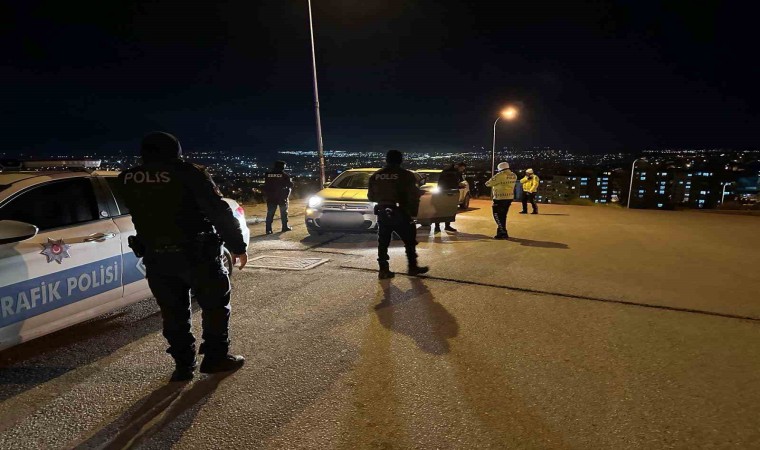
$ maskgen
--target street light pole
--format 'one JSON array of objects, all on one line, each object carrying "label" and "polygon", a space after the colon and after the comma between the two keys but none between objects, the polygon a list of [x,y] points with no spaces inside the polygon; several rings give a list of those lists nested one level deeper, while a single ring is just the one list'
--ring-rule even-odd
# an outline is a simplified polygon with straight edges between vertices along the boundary
[{"label": "street light pole", "polygon": [[308,0],[309,18],[311,45],[313,76],[314,93],[315,101],[315,109],[317,132],[318,150],[318,154],[320,174],[320,186],[325,185],[325,165],[320,113],[316,66],[315,51],[315,43],[314,39],[311,0]]},{"label": "street light pole", "polygon": [[495,153],[496,131],[496,125],[499,120],[501,116],[502,115],[498,116],[493,126],[493,134],[492,155],[492,165],[491,176],[493,177],[495,174]]},{"label": "street light pole", "polygon": [[721,205],[723,205],[725,200],[726,190],[727,184],[728,186],[729,182],[725,182],[723,185],[721,201]]},{"label": "street light pole", "polygon": [[636,163],[640,160],[645,161],[647,160],[644,158],[638,158],[636,159],[635,159],[632,165],[631,178],[630,177],[629,193],[628,197],[627,208],[630,209],[630,204],[632,191],[634,172]]},{"label": "street light pole", "polygon": [[492,155],[492,168],[491,172],[492,178],[495,174],[495,153],[496,131],[496,126],[499,120],[503,117],[508,120],[512,120],[516,118],[518,111],[515,107],[510,106],[501,112],[501,113],[496,119],[493,126],[493,132]]}]

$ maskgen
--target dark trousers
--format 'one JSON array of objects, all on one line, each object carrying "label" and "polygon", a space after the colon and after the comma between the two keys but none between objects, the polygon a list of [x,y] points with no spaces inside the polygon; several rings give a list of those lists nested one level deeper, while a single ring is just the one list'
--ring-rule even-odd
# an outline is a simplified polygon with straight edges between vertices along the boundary
[{"label": "dark trousers", "polygon": [[522,212],[527,212],[527,205],[529,201],[531,203],[533,213],[538,211],[537,205],[535,199],[536,193],[531,193],[525,192],[523,193],[522,204]]},{"label": "dark trousers", "polygon": [[184,262],[179,260],[180,255],[169,255],[162,257],[155,257],[145,262],[149,286],[160,307],[163,320],[163,334],[169,344],[168,352],[179,363],[191,364],[195,358],[195,339],[191,330],[191,291],[202,310],[203,343],[199,352],[211,357],[227,355],[229,347],[228,329],[230,314],[230,282],[226,269],[222,266],[221,258],[211,259],[196,263],[189,262],[186,256]]},{"label": "dark trousers", "polygon": [[378,261],[381,270],[389,268],[389,260],[388,249],[394,232],[401,238],[404,244],[409,267],[417,267],[416,240],[416,227],[410,216],[400,209],[396,208],[389,208],[387,209],[379,208],[377,212],[378,218]]},{"label": "dark trousers", "polygon": [[288,226],[288,209],[289,203],[287,198],[283,200],[267,200],[266,230],[271,231],[275,213],[278,207],[280,211],[280,217],[282,224],[283,229]]},{"label": "dark trousers", "polygon": [[507,214],[513,200],[493,200],[492,210],[493,212],[493,216],[497,226],[497,235],[507,235]]}]

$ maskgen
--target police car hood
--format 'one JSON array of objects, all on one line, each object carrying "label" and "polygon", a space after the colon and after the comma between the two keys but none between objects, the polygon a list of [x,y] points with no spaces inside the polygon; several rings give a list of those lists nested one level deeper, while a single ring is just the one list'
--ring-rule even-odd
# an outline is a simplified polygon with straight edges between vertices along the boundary
[{"label": "police car hood", "polygon": [[326,200],[351,201],[369,201],[367,196],[369,190],[365,189],[354,189],[332,188],[327,188],[320,191],[317,195]]}]

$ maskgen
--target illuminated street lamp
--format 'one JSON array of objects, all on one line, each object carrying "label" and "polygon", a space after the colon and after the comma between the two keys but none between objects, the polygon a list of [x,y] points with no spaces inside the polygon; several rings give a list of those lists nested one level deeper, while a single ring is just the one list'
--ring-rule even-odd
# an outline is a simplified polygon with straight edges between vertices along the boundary
[{"label": "illuminated street lamp", "polygon": [[725,200],[726,190],[726,188],[730,182],[726,182],[723,184],[721,200],[721,205],[723,205]]},{"label": "illuminated street lamp", "polygon": [[318,91],[314,39],[312,13],[311,0],[308,0],[309,18],[311,45],[312,56],[313,78],[314,93],[315,101],[315,110],[317,130],[318,150],[318,154],[320,174],[320,186],[325,185],[325,166],[321,122]]},{"label": "illuminated street lamp", "polygon": [[644,158],[639,158],[633,161],[630,181],[627,208],[630,209],[630,204],[632,191],[633,181],[635,166],[638,161],[642,161],[646,162],[648,161]]},{"label": "illuminated street lamp", "polygon": [[493,134],[492,157],[492,169],[491,174],[493,178],[495,171],[495,153],[496,131],[496,125],[499,120],[503,117],[505,119],[510,121],[516,118],[518,114],[518,111],[515,107],[509,106],[501,112],[501,113],[496,119],[493,126]]}]

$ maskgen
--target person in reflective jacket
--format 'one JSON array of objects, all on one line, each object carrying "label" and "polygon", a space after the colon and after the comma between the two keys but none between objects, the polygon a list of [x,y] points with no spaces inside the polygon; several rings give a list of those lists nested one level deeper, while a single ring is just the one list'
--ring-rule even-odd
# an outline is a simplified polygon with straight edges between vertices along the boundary
[{"label": "person in reflective jacket", "polygon": [[522,210],[519,214],[527,214],[527,204],[530,203],[532,207],[532,214],[538,214],[537,204],[535,198],[540,182],[539,178],[534,173],[533,169],[530,168],[525,171],[526,174],[520,181],[523,190],[522,205]]},{"label": "person in reflective jacket", "polygon": [[417,213],[422,192],[419,188],[417,178],[412,171],[401,168],[403,157],[402,153],[396,150],[392,150],[387,153],[386,159],[387,165],[372,175],[369,181],[368,192],[368,200],[376,203],[375,212],[378,218],[378,247],[379,279],[387,279],[396,275],[390,271],[388,249],[394,231],[402,240],[405,247],[408,264],[408,274],[414,276],[428,272],[429,268],[418,266],[416,248],[416,227],[413,218]]},{"label": "person in reflective jacket", "polygon": [[510,170],[508,162],[502,162],[497,166],[498,172],[484,184],[492,189],[492,195],[493,203],[492,208],[493,216],[497,226],[497,232],[493,239],[509,239],[507,228],[507,214],[513,200],[515,187],[517,180],[517,176]]},{"label": "person in reflective jacket", "polygon": [[174,358],[176,366],[171,381],[180,381],[192,379],[196,365],[195,339],[191,330],[191,291],[202,309],[203,341],[199,352],[205,355],[199,370],[205,374],[235,370],[243,364],[245,358],[229,353],[230,283],[227,271],[222,262],[222,243],[228,248],[241,269],[247,263],[247,246],[238,222],[207,171],[201,166],[182,161],[179,140],[167,133],[157,132],[146,135],[141,144],[142,164],[119,174],[119,185],[137,231],[136,239],[130,236],[130,246],[138,257],[143,256],[148,283],[160,307],[163,320],[163,334],[169,344],[168,353]]}]

